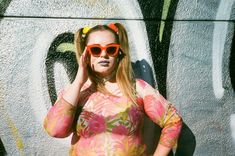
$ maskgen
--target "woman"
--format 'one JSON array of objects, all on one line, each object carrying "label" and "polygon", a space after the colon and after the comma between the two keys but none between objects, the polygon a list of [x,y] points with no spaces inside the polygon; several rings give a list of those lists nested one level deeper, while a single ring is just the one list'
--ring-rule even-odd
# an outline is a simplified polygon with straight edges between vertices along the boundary
[{"label": "woman", "polygon": [[[143,116],[145,114],[157,124],[163,128],[161,134],[160,141],[153,156],[167,156],[170,151],[176,144],[182,125],[182,121],[177,111],[173,106],[148,84],[144,81],[140,79],[134,79],[132,72],[129,50],[128,38],[125,28],[119,23],[112,23],[108,25],[100,25],[90,28],[86,27],[81,29],[76,32],[75,37],[76,52],[79,68],[75,80],[61,91],[55,104],[49,111],[44,122],[44,127],[49,134],[54,137],[66,137],[73,133],[72,144],[70,155],[79,156],[144,156],[146,147],[143,142],[141,130],[143,126]],[[81,114],[77,115],[79,106],[82,108]]]}]

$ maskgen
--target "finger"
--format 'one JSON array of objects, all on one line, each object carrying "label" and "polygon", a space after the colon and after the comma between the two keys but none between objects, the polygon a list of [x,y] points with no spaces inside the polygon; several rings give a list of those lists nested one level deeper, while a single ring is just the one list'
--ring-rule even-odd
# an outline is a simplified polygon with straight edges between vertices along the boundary
[{"label": "finger", "polygon": [[80,62],[82,62],[84,58],[84,57],[83,53],[80,57]]},{"label": "finger", "polygon": [[81,65],[83,65],[85,60],[84,59],[84,54],[82,54],[79,61],[79,65],[83,66]]},{"label": "finger", "polygon": [[85,48],[81,56],[81,58],[82,62],[86,61],[84,60],[86,53],[85,55],[86,49],[87,48]]},{"label": "finger", "polygon": [[87,48],[85,48],[84,51],[84,59],[87,64],[89,63],[89,51],[88,53]]},{"label": "finger", "polygon": [[86,46],[83,53],[85,57],[86,59],[88,55],[88,53],[87,48]]}]

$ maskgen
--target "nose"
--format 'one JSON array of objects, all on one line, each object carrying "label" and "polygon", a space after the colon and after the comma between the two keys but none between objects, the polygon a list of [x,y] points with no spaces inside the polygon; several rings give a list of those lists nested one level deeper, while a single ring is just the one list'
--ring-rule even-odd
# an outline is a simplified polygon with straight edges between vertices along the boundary
[{"label": "nose", "polygon": [[101,57],[107,57],[108,56],[105,50],[103,49],[101,52],[100,58]]}]

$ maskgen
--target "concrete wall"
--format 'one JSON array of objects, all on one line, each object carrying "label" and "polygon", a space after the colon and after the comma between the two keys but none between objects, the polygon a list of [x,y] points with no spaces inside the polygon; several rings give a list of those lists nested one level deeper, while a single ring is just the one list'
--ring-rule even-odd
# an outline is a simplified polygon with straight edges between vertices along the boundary
[{"label": "concrete wall", "polygon": [[[178,108],[184,120],[184,126],[179,141],[179,145],[175,155],[218,156],[229,156],[235,155],[235,141],[232,131],[235,133],[235,39],[235,0],[164,0],[160,1],[154,0],[59,0],[0,0],[0,50],[0,155],[6,154],[11,156],[46,155],[66,156],[70,146],[70,138],[62,139],[50,138],[42,128],[43,119],[55,100],[58,92],[65,84],[73,81],[77,68],[73,43],[73,35],[76,29],[89,25],[104,24],[112,22],[120,22],[124,24],[128,31],[130,41],[133,66],[137,77],[141,77],[153,85],[157,86],[160,92]],[[158,127],[146,125],[146,133],[153,135],[146,135],[146,141],[149,145],[150,153],[154,148],[154,137],[159,131]]]}]

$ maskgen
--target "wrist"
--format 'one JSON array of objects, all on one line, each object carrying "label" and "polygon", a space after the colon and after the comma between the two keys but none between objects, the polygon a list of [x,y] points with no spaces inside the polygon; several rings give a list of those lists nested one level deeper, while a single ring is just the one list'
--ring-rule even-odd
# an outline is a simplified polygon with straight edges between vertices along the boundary
[{"label": "wrist", "polygon": [[74,85],[78,87],[79,88],[79,92],[80,90],[85,83],[85,81],[83,81],[78,77],[76,77],[74,81],[73,80],[72,85]]}]

